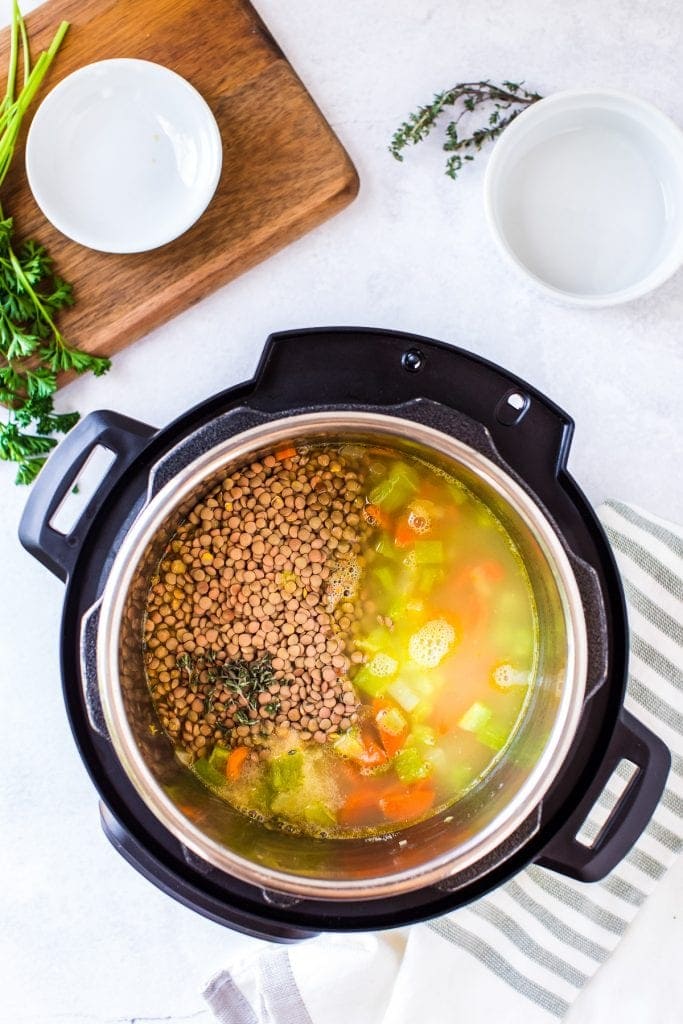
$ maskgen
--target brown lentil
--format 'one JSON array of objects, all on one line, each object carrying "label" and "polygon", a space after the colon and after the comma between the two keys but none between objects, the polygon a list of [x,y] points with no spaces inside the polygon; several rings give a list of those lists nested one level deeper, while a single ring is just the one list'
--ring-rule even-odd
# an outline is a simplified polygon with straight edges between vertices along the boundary
[{"label": "brown lentil", "polygon": [[[301,738],[322,744],[357,721],[358,700],[347,674],[350,665],[363,662],[363,653],[353,649],[352,632],[359,614],[350,598],[359,569],[365,519],[361,516],[363,487],[356,472],[339,454],[308,447],[283,460],[270,455],[226,477],[189,514],[168,546],[150,586],[144,630],[145,659],[150,687],[161,722],[171,739],[198,755],[211,744],[268,747],[269,737],[297,729]],[[267,654],[275,681],[248,699],[221,686],[220,666],[243,659],[250,665]]]}]

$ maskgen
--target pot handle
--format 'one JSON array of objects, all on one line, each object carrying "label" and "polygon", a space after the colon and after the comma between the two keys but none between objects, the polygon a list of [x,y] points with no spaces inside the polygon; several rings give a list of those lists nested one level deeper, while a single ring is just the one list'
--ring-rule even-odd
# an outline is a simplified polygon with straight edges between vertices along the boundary
[{"label": "pot handle", "polygon": [[[91,413],[78,423],[60,443],[47,461],[31,491],[19,527],[19,538],[24,548],[61,580],[66,581],[71,574],[89,526],[116,483],[156,432],[155,428],[111,411],[104,410]],[[67,534],[63,534],[52,525],[53,518],[73,486],[91,454],[99,446],[112,452],[115,458],[80,517]]]},{"label": "pot handle", "polygon": [[[598,772],[586,795],[567,822],[545,848],[536,862],[542,866],[583,882],[599,881],[611,872],[627,854],[645,829],[657,806],[663,792],[671,763],[671,755],[664,742],[626,710],[622,709],[612,740]],[[636,767],[636,771],[615,805],[593,844],[589,846],[578,840],[577,835],[595,803],[621,760],[626,760]]]}]

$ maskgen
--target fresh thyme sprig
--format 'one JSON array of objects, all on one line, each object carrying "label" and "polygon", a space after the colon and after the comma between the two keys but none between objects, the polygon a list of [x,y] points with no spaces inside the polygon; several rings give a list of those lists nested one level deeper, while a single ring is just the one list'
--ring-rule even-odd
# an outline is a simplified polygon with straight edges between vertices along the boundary
[{"label": "fresh thyme sprig", "polygon": [[[15,248],[13,241],[13,220],[4,216],[0,205],[0,400],[7,408],[7,418],[0,426],[0,459],[18,464],[16,483],[27,484],[34,480],[57,441],[53,435],[68,432],[78,420],[79,413],[54,413],[53,396],[57,386],[57,374],[64,371],[103,373],[109,368],[109,360],[82,352],[68,344],[55,322],[58,311],[73,304],[72,287],[54,272],[52,262],[44,247],[30,240]],[[46,74],[66,34],[68,23],[61,23],[48,49],[40,54],[32,67],[26,27],[17,2],[13,0],[9,61],[5,96],[0,103],[0,187],[10,168],[23,118]],[[20,53],[23,84],[17,93]]]},{"label": "fresh thyme sprig", "polygon": [[[249,662],[239,657],[223,663],[217,662],[211,650],[206,655],[196,659],[186,652],[177,658],[177,666],[187,674],[187,682],[193,692],[197,692],[198,684],[202,672],[206,672],[209,684],[214,688],[205,696],[205,711],[210,710],[206,704],[213,701],[213,695],[219,684],[223,688],[229,690],[237,697],[244,697],[250,710],[259,710],[259,695],[269,691],[271,686],[281,687],[284,683],[276,678],[272,665],[272,656],[267,653],[260,658]],[[240,724],[246,724],[250,721],[247,709],[239,709],[233,717]],[[280,702],[275,694],[272,700],[265,705],[270,714],[277,714]]]},{"label": "fresh thyme sprig", "polygon": [[[474,149],[478,152],[484,143],[496,139],[502,132],[524,109],[542,98],[538,93],[528,91],[521,83],[505,81],[500,85],[485,81],[460,83],[452,88],[435,95],[432,103],[419,108],[397,129],[392,138],[388,151],[398,160],[403,162],[405,149],[410,145],[415,145],[428,136],[447,108],[454,108],[455,114],[445,127],[446,140],[443,145],[444,151],[450,154],[446,162],[446,174],[455,180],[465,161],[470,161],[475,158],[468,150]],[[459,125],[464,116],[474,113],[479,107],[489,110],[486,123],[467,134],[460,134]]]}]

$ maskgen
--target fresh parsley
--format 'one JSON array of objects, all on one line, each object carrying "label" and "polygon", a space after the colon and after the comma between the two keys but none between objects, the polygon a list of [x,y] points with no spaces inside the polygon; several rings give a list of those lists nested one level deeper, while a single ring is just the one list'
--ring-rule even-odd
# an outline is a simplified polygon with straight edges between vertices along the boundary
[{"label": "fresh parsley", "polygon": [[[13,219],[5,216],[0,205],[0,402],[6,406],[6,418],[0,425],[0,459],[17,464],[16,483],[27,484],[34,480],[57,441],[54,435],[67,433],[80,418],[77,412],[55,413],[53,401],[58,373],[70,371],[80,374],[90,370],[98,377],[109,368],[109,360],[80,351],[67,343],[55,322],[59,311],[73,304],[72,287],[55,273],[52,262],[44,247],[31,240],[16,245],[13,238]],[[0,188],[11,165],[24,115],[37,92],[66,34],[68,22],[61,23],[47,51],[42,52],[32,66],[27,30],[17,2],[13,0],[8,73],[5,96],[0,104]]]}]

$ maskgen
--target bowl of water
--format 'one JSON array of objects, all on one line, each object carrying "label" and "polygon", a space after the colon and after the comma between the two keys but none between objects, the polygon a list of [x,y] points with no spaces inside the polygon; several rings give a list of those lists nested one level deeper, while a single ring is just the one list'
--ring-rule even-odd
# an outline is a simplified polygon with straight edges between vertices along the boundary
[{"label": "bowl of water", "polygon": [[490,228],[503,256],[542,292],[558,300],[585,307],[609,306],[636,299],[664,283],[683,263],[683,132],[665,115],[649,103],[617,91],[577,90],[557,93],[532,105],[507,128],[490,158],[485,180],[485,209]]}]

